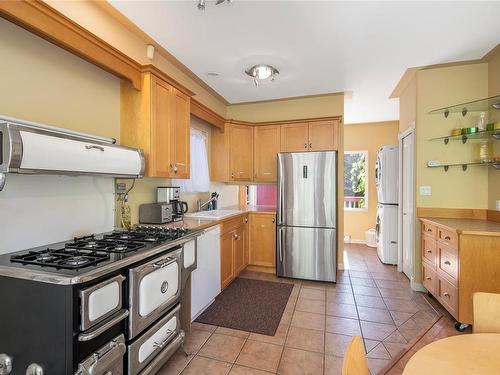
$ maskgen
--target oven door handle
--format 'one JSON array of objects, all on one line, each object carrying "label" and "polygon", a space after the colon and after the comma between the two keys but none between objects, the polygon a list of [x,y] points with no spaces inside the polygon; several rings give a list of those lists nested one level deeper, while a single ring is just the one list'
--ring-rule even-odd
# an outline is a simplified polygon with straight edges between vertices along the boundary
[{"label": "oven door handle", "polygon": [[167,343],[172,335],[173,331],[169,329],[167,331],[167,337],[163,342],[159,343],[155,342],[153,343],[153,347],[158,348],[163,348]]},{"label": "oven door handle", "polygon": [[120,342],[112,341],[110,344],[110,348],[105,353],[101,353],[97,352],[92,355],[93,362],[87,369],[83,366],[79,369],[80,373],[87,375],[111,374],[111,372],[104,372],[107,370],[124,355],[126,351],[126,347],[124,343]]},{"label": "oven door handle", "polygon": [[155,268],[163,268],[176,261],[177,258],[175,257],[167,257],[163,262],[163,260],[158,262],[152,263],[148,266]]},{"label": "oven door handle", "polygon": [[119,322],[127,318],[129,314],[129,310],[121,310],[121,312],[105,321],[103,324],[90,331],[80,333],[78,336],[78,341],[83,342],[91,340],[95,338]]}]

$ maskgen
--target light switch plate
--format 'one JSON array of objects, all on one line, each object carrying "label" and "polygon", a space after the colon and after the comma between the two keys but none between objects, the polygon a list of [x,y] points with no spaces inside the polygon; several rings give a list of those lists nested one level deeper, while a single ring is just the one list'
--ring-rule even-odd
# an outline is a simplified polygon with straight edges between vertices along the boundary
[{"label": "light switch plate", "polygon": [[419,189],[420,195],[423,196],[431,196],[432,194],[431,190],[431,186],[420,186]]}]

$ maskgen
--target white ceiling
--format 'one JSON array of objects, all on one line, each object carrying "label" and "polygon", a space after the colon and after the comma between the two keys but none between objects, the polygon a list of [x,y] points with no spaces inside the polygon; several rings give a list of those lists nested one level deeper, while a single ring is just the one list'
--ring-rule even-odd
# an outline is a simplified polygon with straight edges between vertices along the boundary
[{"label": "white ceiling", "polygon": [[[111,4],[142,29],[227,100],[233,103],[347,91],[353,94],[345,102],[345,123],[352,123],[399,119],[398,99],[387,99],[407,68],[426,65],[480,58],[500,41],[500,2],[402,2],[274,1],[254,1],[234,0],[232,4],[215,5],[215,1],[209,1],[204,12],[197,10],[196,0],[178,1],[123,1],[112,0]],[[244,70],[257,63],[267,63],[275,66],[281,72],[275,82],[254,87],[252,79],[244,74]],[[207,72],[218,72],[220,77],[207,76]]]}]

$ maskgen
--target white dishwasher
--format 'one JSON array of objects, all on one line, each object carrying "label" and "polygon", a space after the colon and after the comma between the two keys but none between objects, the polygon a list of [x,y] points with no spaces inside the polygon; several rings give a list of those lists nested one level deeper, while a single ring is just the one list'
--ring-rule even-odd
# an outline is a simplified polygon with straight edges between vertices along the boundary
[{"label": "white dishwasher", "polygon": [[199,315],[213,302],[215,298],[221,291],[220,286],[220,224],[207,230],[203,235],[198,237],[197,242],[197,269],[192,272],[191,277],[191,316],[192,322]]}]

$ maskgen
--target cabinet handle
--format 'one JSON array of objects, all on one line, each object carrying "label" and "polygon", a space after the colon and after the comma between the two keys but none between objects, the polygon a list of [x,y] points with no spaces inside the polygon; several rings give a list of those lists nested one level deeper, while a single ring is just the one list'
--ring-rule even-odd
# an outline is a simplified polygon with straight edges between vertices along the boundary
[{"label": "cabinet handle", "polygon": [[246,223],[248,223],[248,219],[246,216],[244,219],[245,224]]},{"label": "cabinet handle", "polygon": [[449,298],[450,297],[449,293],[445,292],[443,294],[444,297],[448,297]]},{"label": "cabinet handle", "polygon": [[236,234],[234,234],[233,237],[236,241],[237,240],[239,239],[239,236]]},{"label": "cabinet handle", "polygon": [[430,250],[426,250],[427,253],[432,253],[432,251]]},{"label": "cabinet handle", "polygon": [[450,265],[452,264],[448,261],[445,261],[444,264],[449,266]]},{"label": "cabinet handle", "polygon": [[431,277],[426,277],[426,280],[431,280]]},{"label": "cabinet handle", "polygon": [[432,232],[432,230],[433,229],[429,228],[425,230],[428,232]]},{"label": "cabinet handle", "polygon": [[445,236],[444,239],[447,240],[451,240],[451,238],[449,236]]},{"label": "cabinet handle", "polygon": [[312,148],[312,143],[309,143],[309,148]]},{"label": "cabinet handle", "polygon": [[305,149],[307,149],[307,143],[305,143],[304,146]]},{"label": "cabinet handle", "polygon": [[231,178],[234,179],[234,173],[231,173]]},{"label": "cabinet handle", "polygon": [[175,173],[177,173],[178,169],[176,164],[170,164],[170,169]]},{"label": "cabinet handle", "polygon": [[272,223],[275,223],[276,220],[273,216],[272,221]]}]

